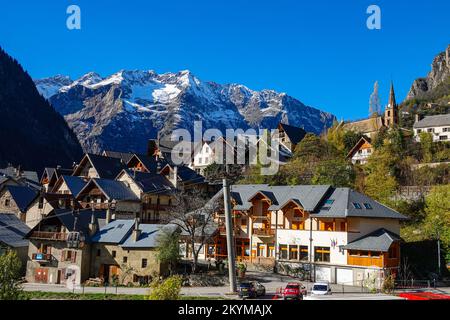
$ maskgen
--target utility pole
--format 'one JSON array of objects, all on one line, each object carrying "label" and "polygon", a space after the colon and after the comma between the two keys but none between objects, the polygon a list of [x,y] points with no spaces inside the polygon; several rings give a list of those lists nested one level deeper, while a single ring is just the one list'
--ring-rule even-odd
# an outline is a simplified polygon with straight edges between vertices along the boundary
[{"label": "utility pole", "polygon": [[[309,243],[309,275],[310,281],[314,281],[312,280],[313,276],[313,249],[312,245],[313,241],[313,237],[312,230],[313,226],[312,217],[310,213],[309,217],[310,223],[309,230],[310,228]],[[314,280],[315,282],[315,279]]]},{"label": "utility pole", "polygon": [[228,257],[229,280],[230,284],[230,289],[231,293],[236,292],[236,277],[235,254],[234,249],[233,228],[233,224],[231,215],[231,211],[230,192],[227,180],[225,177],[223,180],[224,205],[225,212],[226,228],[227,247]]},{"label": "utility pole", "polygon": [[437,250],[438,272],[439,278],[441,275],[441,266],[440,251],[440,233],[438,229],[437,232]]}]

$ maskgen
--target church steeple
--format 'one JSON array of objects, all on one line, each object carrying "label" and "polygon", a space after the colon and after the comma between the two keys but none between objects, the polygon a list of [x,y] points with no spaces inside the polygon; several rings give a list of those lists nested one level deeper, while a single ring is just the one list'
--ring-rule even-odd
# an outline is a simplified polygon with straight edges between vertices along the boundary
[{"label": "church steeple", "polygon": [[394,86],[392,82],[391,83],[388,106],[386,106],[384,118],[384,122],[385,126],[390,127],[392,127],[398,124],[399,120],[398,109],[395,98]]},{"label": "church steeple", "polygon": [[391,108],[393,108],[397,106],[396,104],[394,88],[393,83],[392,81],[391,84],[389,98],[388,107]]}]

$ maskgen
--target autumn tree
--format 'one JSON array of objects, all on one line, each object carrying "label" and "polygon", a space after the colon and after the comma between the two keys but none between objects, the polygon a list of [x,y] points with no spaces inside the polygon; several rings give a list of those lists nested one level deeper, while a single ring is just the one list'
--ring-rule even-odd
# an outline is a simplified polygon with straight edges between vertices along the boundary
[{"label": "autumn tree", "polygon": [[19,299],[22,292],[20,285],[20,276],[21,262],[17,255],[15,251],[10,250],[7,253],[0,256],[0,300],[15,300]]}]

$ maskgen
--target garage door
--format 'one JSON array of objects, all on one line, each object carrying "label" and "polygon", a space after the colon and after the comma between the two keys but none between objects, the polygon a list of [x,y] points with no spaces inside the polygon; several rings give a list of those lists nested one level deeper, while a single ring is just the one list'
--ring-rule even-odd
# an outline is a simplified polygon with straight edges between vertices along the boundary
[{"label": "garage door", "polygon": [[328,267],[316,267],[316,281],[320,281],[331,282],[331,269]]},{"label": "garage door", "polygon": [[345,269],[339,268],[337,269],[336,270],[336,282],[339,284],[349,285],[353,285],[353,271],[350,269]]}]

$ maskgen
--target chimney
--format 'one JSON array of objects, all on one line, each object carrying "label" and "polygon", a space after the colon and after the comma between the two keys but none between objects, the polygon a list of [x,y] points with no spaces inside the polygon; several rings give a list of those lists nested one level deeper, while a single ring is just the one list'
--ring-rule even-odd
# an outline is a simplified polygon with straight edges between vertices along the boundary
[{"label": "chimney", "polygon": [[106,215],[106,219],[105,223],[108,224],[110,223],[112,219],[111,216],[111,205],[110,201],[108,201],[107,206]]},{"label": "chimney", "polygon": [[173,171],[173,176],[174,174],[173,180],[172,182],[175,188],[179,187],[178,186],[178,166],[174,166]]},{"label": "chimney", "polygon": [[90,223],[89,224],[88,229],[89,227],[89,232],[90,236],[93,236],[97,231],[97,226],[95,217],[94,212],[94,210],[92,210]]},{"label": "chimney", "polygon": [[139,219],[136,214],[135,220],[135,224],[133,232],[133,239],[136,243],[139,239],[141,234],[141,230],[139,228]]},{"label": "chimney", "polygon": [[416,123],[421,120],[421,116],[420,115],[416,113],[415,116],[415,123]]}]

